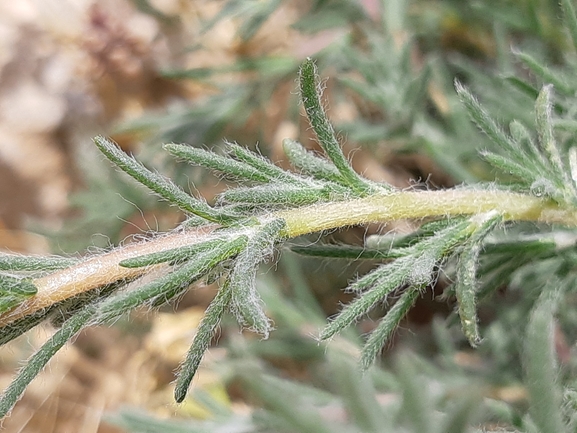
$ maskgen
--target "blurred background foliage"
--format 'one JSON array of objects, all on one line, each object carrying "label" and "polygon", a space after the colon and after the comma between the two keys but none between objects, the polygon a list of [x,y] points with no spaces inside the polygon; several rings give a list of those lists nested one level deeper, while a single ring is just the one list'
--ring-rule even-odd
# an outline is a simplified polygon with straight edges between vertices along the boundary
[{"label": "blurred background foliage", "polygon": [[[218,149],[226,138],[259,151],[284,167],[281,140],[288,137],[318,150],[298,103],[295,81],[299,63],[308,56],[315,58],[323,77],[327,110],[356,169],[373,180],[386,180],[398,186],[437,188],[492,180],[496,174],[476,153],[492,145],[469,120],[454,91],[454,78],[466,84],[503,126],[515,119],[532,126],[534,99],[543,83],[554,83],[559,127],[569,135],[577,129],[574,110],[577,28],[562,25],[563,9],[557,0],[362,0],[250,0],[194,1],[163,0],[29,1],[0,5],[0,238],[0,247],[13,251],[73,254],[168,230],[179,224],[181,215],[109,167],[89,142],[93,135],[106,133],[146,164],[209,199],[227,186],[205,171],[176,163],[159,149],[162,143],[177,142]],[[215,288],[198,286],[173,307],[152,315],[144,311],[110,329],[93,329],[82,334],[31,387],[5,424],[7,431],[190,432],[385,432],[546,431],[547,418],[562,419],[569,431],[575,431],[577,400],[575,341],[577,325],[574,289],[575,251],[547,249],[543,242],[510,264],[496,254],[483,259],[485,301],[480,313],[484,343],[472,351],[457,328],[451,297],[438,298],[451,281],[443,275],[417,305],[378,365],[362,378],[354,367],[362,335],[375,326],[370,316],[326,347],[313,340],[320,327],[352,295],[341,292],[347,281],[368,270],[372,264],[303,258],[289,251],[279,251],[279,263],[264,271],[259,287],[277,329],[266,342],[238,330],[235,324],[223,323],[218,346],[211,349],[190,397],[179,407],[171,402],[171,377]],[[1,381],[7,384],[14,365],[47,337],[38,333],[16,341],[0,355]],[[356,228],[328,235],[328,242],[361,244],[365,236],[379,232],[406,233],[415,228],[409,222],[380,227]],[[541,286],[561,275],[566,295],[553,319],[553,300],[539,299]],[[549,383],[550,395],[541,396],[538,387],[556,374],[555,361],[561,366],[557,383]],[[534,347],[542,349],[543,358],[533,358]],[[538,229],[529,225],[521,230],[530,234]],[[317,241],[319,236],[301,240],[304,244]]]}]

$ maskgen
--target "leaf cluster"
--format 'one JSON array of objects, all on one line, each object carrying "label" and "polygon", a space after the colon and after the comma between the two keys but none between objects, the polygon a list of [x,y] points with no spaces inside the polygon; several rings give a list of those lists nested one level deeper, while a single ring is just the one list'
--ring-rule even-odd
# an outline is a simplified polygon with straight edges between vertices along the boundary
[{"label": "leaf cluster", "polygon": [[[32,379],[56,351],[85,326],[109,322],[142,305],[157,306],[177,298],[193,283],[205,277],[218,266],[227,274],[217,295],[209,306],[182,366],[175,390],[176,401],[183,401],[190,383],[225,311],[231,311],[240,324],[267,337],[272,326],[263,309],[264,305],[256,289],[256,274],[260,263],[272,256],[275,245],[287,236],[284,220],[269,212],[273,209],[283,209],[359,196],[391,190],[388,186],[367,181],[353,171],[344,156],[321,106],[315,65],[308,59],[301,70],[301,88],[305,108],[329,158],[324,160],[304,150],[299,143],[290,140],[285,143],[290,158],[305,174],[300,175],[284,171],[261,156],[233,143],[228,145],[228,155],[221,155],[184,145],[168,144],[165,149],[180,159],[215,170],[227,177],[242,181],[248,185],[224,192],[214,206],[187,193],[167,178],[149,169],[120,150],[114,143],[103,137],[95,137],[95,143],[102,153],[121,170],[188,215],[187,220],[179,230],[214,230],[209,236],[194,243],[121,260],[118,264],[121,268],[140,270],[130,278],[122,278],[60,302],[53,302],[50,307],[32,311],[4,324],[2,341],[7,342],[49,317],[62,317],[60,330],[32,357],[6,392],[0,404],[2,413],[6,413]],[[15,272],[38,271],[31,276],[38,279],[50,274],[50,270],[76,266],[65,259],[19,258],[6,254],[1,257],[2,267]],[[6,293],[2,298],[9,313],[18,315],[18,308],[26,308],[24,300],[35,294],[36,287],[27,280],[18,280],[6,274]],[[159,277],[149,282],[139,284],[138,277],[160,267]]]}]

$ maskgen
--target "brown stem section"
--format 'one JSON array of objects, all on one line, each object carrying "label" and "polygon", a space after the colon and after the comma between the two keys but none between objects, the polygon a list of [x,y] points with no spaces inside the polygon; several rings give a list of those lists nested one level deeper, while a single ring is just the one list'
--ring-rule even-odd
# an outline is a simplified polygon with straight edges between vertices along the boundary
[{"label": "brown stem section", "polygon": [[18,319],[84,292],[124,279],[134,278],[149,272],[151,267],[137,268],[126,268],[119,265],[121,261],[147,254],[163,251],[197,243],[206,239],[218,225],[210,225],[184,231],[171,233],[148,241],[136,243],[114,249],[110,252],[91,257],[73,266],[33,280],[33,284],[37,287],[37,294],[10,311],[0,317],[0,328]]}]

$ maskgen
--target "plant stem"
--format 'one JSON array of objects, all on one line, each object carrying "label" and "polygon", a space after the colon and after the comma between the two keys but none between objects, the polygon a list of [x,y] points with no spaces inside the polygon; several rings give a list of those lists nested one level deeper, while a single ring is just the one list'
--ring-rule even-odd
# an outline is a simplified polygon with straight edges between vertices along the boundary
[{"label": "plant stem", "polygon": [[[567,226],[577,226],[577,210],[564,208],[552,201],[532,196],[503,191],[471,190],[458,190],[401,192],[375,195],[359,199],[300,207],[263,215],[259,218],[263,224],[271,219],[283,219],[286,225],[280,236],[288,238],[335,228],[372,223],[385,223],[393,220],[480,214],[495,210],[506,220],[529,221],[561,224]],[[134,278],[150,271],[154,267],[128,268],[119,266],[119,262],[142,255],[159,252],[207,240],[217,225],[210,225],[191,230],[176,232],[141,243],[132,244],[85,260],[78,264],[31,281],[39,289],[36,295],[0,317],[0,328],[20,318],[81,293],[127,278]]]},{"label": "plant stem", "polygon": [[365,198],[333,203],[324,203],[303,208],[293,209],[277,212],[274,216],[284,219],[286,223],[284,235],[289,238],[309,233],[342,227],[370,223],[384,223],[390,221],[404,219],[418,219],[428,217],[435,217],[479,214],[495,210],[503,216],[504,220],[531,221],[561,224],[567,226],[577,226],[577,210],[565,208],[549,200],[531,196],[503,191],[473,190],[454,190],[407,192],[373,195]]},{"label": "plant stem", "polygon": [[209,225],[185,231],[172,233],[158,237],[151,241],[131,244],[106,253],[91,257],[75,265],[36,279],[32,280],[37,289],[37,294],[10,311],[0,317],[0,327],[13,322],[18,319],[84,292],[124,279],[134,278],[146,273],[157,266],[137,268],[128,268],[118,265],[121,261],[143,255],[197,243],[207,238],[218,225]]}]

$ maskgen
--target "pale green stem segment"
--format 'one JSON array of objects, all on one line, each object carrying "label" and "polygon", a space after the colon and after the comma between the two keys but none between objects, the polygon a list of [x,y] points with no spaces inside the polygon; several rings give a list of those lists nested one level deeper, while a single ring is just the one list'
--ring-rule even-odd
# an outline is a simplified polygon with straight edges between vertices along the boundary
[{"label": "pale green stem segment", "polygon": [[560,224],[570,226],[577,226],[577,210],[564,208],[552,201],[532,196],[502,191],[456,190],[445,190],[443,191],[401,192],[382,195],[373,195],[365,198],[333,203],[325,203],[297,209],[293,209],[277,212],[274,217],[285,219],[286,225],[284,235],[289,238],[305,234],[342,227],[370,223],[385,223],[389,221],[404,219],[418,219],[428,217],[450,217],[460,215],[471,215],[485,213],[493,210],[502,215],[504,220],[531,221]]}]

